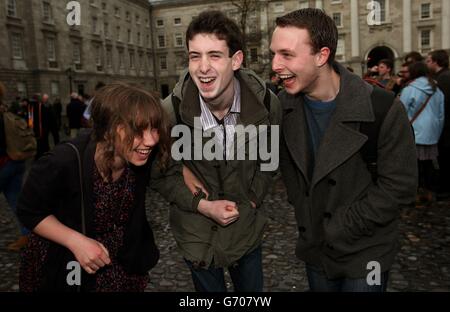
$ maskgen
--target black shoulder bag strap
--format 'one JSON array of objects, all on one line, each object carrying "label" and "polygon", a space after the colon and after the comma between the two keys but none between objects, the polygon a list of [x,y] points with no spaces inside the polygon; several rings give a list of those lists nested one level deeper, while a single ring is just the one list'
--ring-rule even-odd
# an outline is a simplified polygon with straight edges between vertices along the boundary
[{"label": "black shoulder bag strap", "polygon": [[377,168],[377,161],[378,139],[381,126],[388,112],[392,105],[395,98],[394,93],[383,90],[381,88],[374,86],[371,95],[371,102],[375,118],[375,122],[362,122],[360,126],[360,132],[366,135],[368,139],[361,149],[361,156],[366,163],[368,169],[372,176],[372,180],[376,182],[378,177]]},{"label": "black shoulder bag strap", "polygon": [[73,144],[69,142],[64,143],[66,144],[72,148],[75,152],[77,157],[78,162],[79,174],[80,189],[81,195],[81,218],[82,234],[86,235],[86,228],[85,215],[84,198],[84,194],[82,176],[82,166],[81,157],[78,148]]}]

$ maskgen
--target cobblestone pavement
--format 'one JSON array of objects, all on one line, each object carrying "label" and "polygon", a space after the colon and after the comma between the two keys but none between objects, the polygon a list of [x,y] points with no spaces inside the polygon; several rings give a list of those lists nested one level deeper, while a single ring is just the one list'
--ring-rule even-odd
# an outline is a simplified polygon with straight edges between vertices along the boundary
[{"label": "cobblestone pavement", "polygon": [[[401,234],[401,250],[392,269],[388,291],[450,291],[450,202],[437,202],[432,205],[426,205],[414,208],[409,208],[402,211]],[[281,183],[277,180],[264,203],[263,208],[269,217],[268,229],[263,244],[263,260],[266,291],[282,291],[291,292],[307,290],[307,282],[303,263],[294,256],[296,232],[293,210],[287,205],[285,190]],[[152,208],[149,214],[151,223],[155,233],[156,239],[161,251],[161,257],[159,263],[150,273],[151,279],[147,291],[193,291],[193,287],[190,274],[180,255],[176,249],[176,245],[168,227],[168,204],[157,194],[152,192],[148,196],[147,204],[152,203]],[[17,291],[18,264],[19,254],[8,252],[5,247],[8,243],[14,240],[18,234],[18,228],[3,196],[0,194],[0,291]]]}]

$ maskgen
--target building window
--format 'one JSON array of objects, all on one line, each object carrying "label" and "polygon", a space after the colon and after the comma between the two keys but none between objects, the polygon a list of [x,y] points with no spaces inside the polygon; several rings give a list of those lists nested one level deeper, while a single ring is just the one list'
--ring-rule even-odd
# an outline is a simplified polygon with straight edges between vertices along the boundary
[{"label": "building window", "polygon": [[429,30],[421,30],[420,33],[420,49],[422,53],[425,53],[430,51],[432,47],[432,34],[431,30],[427,29]]},{"label": "building window", "polygon": [[56,61],[56,54],[55,39],[53,38],[49,38],[49,36],[46,40],[47,46],[47,57],[48,61]]},{"label": "building window", "polygon": [[181,33],[176,33],[174,36],[174,46],[177,47],[183,47],[183,34]]},{"label": "building window", "polygon": [[149,20],[150,19],[145,19],[145,25],[148,29],[150,27]]},{"label": "building window", "polygon": [[137,43],[140,47],[141,45],[141,34],[139,31],[137,34]]},{"label": "building window", "polygon": [[93,17],[92,20],[92,32],[93,34],[97,34],[98,29],[97,24],[97,17]]},{"label": "building window", "polygon": [[157,19],[156,22],[156,26],[157,28],[161,28],[164,27],[164,20],[162,19]]},{"label": "building window", "polygon": [[146,39],[147,47],[150,48],[151,47],[150,40],[150,35],[146,35]]},{"label": "building window", "polygon": [[116,29],[116,39],[117,41],[121,41],[120,30],[121,32],[121,30],[120,26],[117,26]]},{"label": "building window", "polygon": [[167,59],[165,55],[163,55],[159,57],[160,65],[160,70],[167,70]]},{"label": "building window", "polygon": [[250,48],[250,62],[253,63],[257,63],[258,61],[258,49],[256,48]]},{"label": "building window", "polygon": [[120,8],[119,7],[115,7],[114,10],[114,15],[119,18],[120,18]]},{"label": "building window", "polygon": [[112,66],[112,52],[111,48],[108,48],[106,51],[106,66],[109,68],[113,67]]},{"label": "building window", "polygon": [[385,0],[377,0],[380,6],[380,21],[383,23],[387,22],[388,9],[387,5],[387,1]]},{"label": "building window", "polygon": [[107,10],[107,6],[106,2],[102,2],[101,6],[103,11],[106,11]]},{"label": "building window", "polygon": [[18,82],[17,84],[17,88],[18,94],[20,98],[28,98],[27,86],[25,82]]},{"label": "building window", "polygon": [[331,4],[337,4],[342,3],[342,0],[331,0]]},{"label": "building window", "polygon": [[127,31],[127,41],[128,43],[132,43],[132,40],[131,31],[129,28]]},{"label": "building window", "polygon": [[136,24],[140,24],[140,17],[137,13],[135,16],[136,22]]},{"label": "building window", "polygon": [[431,3],[423,3],[421,4],[420,13],[421,19],[428,19],[432,17],[431,14]]},{"label": "building window", "polygon": [[278,3],[274,3],[274,13],[283,13],[284,11],[284,4],[281,2],[276,2]]},{"label": "building window", "polygon": [[126,14],[126,21],[129,21],[127,22],[131,21],[130,12],[127,11]]},{"label": "building window", "polygon": [[158,47],[160,48],[164,48],[166,46],[165,41],[165,35],[158,35]]},{"label": "building window", "polygon": [[109,25],[108,23],[104,23],[104,34],[105,38],[109,38]]},{"label": "building window", "polygon": [[134,51],[129,51],[129,60],[130,68],[133,69],[135,68],[135,55]]},{"label": "building window", "polygon": [[345,61],[345,40],[344,36],[339,36],[337,45],[336,54],[336,60],[341,62],[344,61]]},{"label": "building window", "polygon": [[95,1],[96,0],[89,0],[89,4],[92,6],[96,6]]},{"label": "building window", "polygon": [[60,94],[59,89],[59,82],[57,81],[52,81],[50,84],[51,95],[54,97],[59,97]]},{"label": "building window", "polygon": [[342,22],[342,13],[338,12],[339,13],[334,13],[332,14],[333,20],[335,23],[336,27],[343,27]]},{"label": "building window", "polygon": [[174,25],[176,26],[180,26],[181,24],[181,18],[177,17],[178,18],[174,18]]},{"label": "building window", "polygon": [[100,45],[96,45],[95,48],[95,62],[97,66],[101,66],[102,64],[102,54],[101,47]]},{"label": "building window", "polygon": [[73,46],[73,52],[72,56],[73,60],[73,63],[77,65],[77,64],[81,64],[81,45],[78,43],[74,43]]},{"label": "building window", "polygon": [[152,71],[153,65],[153,61],[152,56],[151,54],[147,54],[147,66],[148,64],[147,68],[149,73],[153,72]]},{"label": "building window", "polygon": [[14,59],[23,59],[23,44],[22,35],[19,33],[13,33],[12,32],[11,37],[12,55]]},{"label": "building window", "polygon": [[7,0],[7,15],[12,17],[16,17],[17,15],[17,11],[16,0]]},{"label": "building window", "polygon": [[119,56],[119,68],[122,69],[124,68],[124,54],[123,50],[119,50],[118,52]]},{"label": "building window", "polygon": [[53,19],[52,12],[52,8],[50,3],[45,1],[43,3],[43,18],[44,22],[51,23],[52,23]]},{"label": "building window", "polygon": [[299,4],[298,8],[300,9],[309,8],[309,4],[308,1],[300,1]]}]

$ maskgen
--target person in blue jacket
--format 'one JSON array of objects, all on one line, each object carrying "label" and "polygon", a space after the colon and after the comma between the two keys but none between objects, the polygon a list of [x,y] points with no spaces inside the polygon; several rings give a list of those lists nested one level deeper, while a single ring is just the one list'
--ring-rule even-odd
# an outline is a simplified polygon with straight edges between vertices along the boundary
[{"label": "person in blue jacket", "polygon": [[405,87],[401,93],[400,99],[406,109],[410,121],[414,130],[417,153],[419,172],[419,186],[418,199],[430,201],[434,198],[432,191],[434,188],[436,180],[435,176],[438,153],[438,142],[443,129],[444,121],[444,96],[441,90],[437,86],[435,81],[430,78],[430,74],[426,65],[420,61],[409,65],[409,69],[411,81],[407,87]]}]

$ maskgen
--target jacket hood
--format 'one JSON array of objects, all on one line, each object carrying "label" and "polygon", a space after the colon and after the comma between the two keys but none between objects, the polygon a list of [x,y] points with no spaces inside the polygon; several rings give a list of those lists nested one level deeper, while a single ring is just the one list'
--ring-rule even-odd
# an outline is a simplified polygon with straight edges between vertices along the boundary
[{"label": "jacket hood", "polygon": [[419,77],[411,82],[409,85],[410,86],[414,88],[418,89],[427,94],[430,95],[434,93],[433,89],[428,80],[428,78],[424,77]]}]

